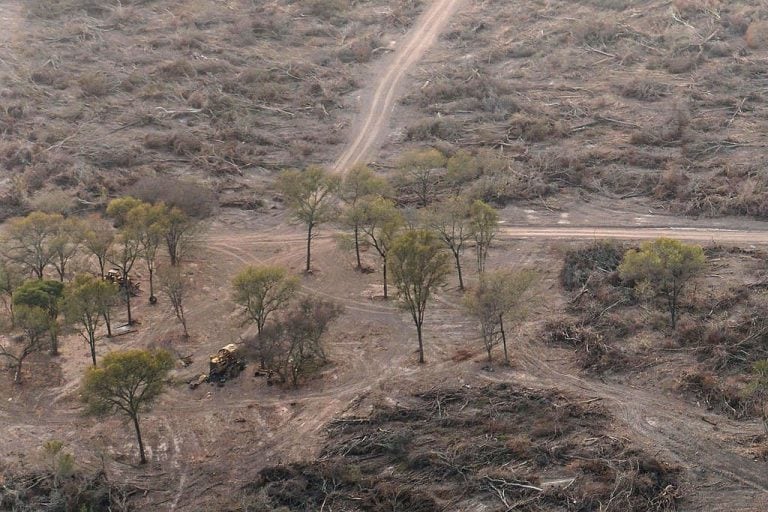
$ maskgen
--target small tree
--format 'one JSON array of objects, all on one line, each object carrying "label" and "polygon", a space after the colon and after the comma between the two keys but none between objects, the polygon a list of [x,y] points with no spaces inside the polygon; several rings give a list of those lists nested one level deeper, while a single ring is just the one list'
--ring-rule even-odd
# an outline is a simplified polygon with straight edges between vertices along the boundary
[{"label": "small tree", "polygon": [[344,310],[341,306],[332,302],[311,298],[306,298],[301,301],[279,321],[266,326],[258,335],[246,341],[246,345],[253,356],[261,360],[263,366],[275,372],[282,382],[290,381],[293,386],[297,386],[301,378],[327,363],[328,360],[323,341],[324,335],[330,325]]},{"label": "small tree", "polygon": [[388,299],[388,256],[391,245],[404,223],[403,217],[397,209],[392,201],[379,197],[375,197],[363,201],[355,207],[359,216],[359,227],[382,260],[383,282],[383,290],[384,298]]},{"label": "small tree", "polygon": [[306,270],[308,274],[311,270],[311,244],[314,230],[317,226],[334,218],[336,214],[336,207],[334,195],[338,189],[340,182],[337,176],[331,175],[323,167],[309,166],[304,171],[290,170],[285,171],[280,175],[279,187],[296,219],[305,224],[307,229]]},{"label": "small tree", "polygon": [[505,326],[505,318],[519,320],[524,317],[531,299],[529,292],[535,280],[536,274],[528,269],[515,272],[489,272],[481,275],[480,283],[465,299],[465,305],[469,313],[478,320],[484,345],[488,356],[488,361],[492,362],[492,348],[500,343],[503,347],[505,363],[509,364],[509,359]]},{"label": "small tree", "polygon": [[112,247],[106,258],[120,271],[124,281],[123,290],[123,294],[127,309],[127,322],[129,326],[133,323],[131,307],[131,287],[129,284],[129,277],[135,263],[141,254],[141,243],[137,232],[129,227],[124,226],[119,234],[116,238],[116,242]]},{"label": "small tree", "polygon": [[63,219],[62,215],[39,212],[33,212],[23,218],[16,218],[9,221],[7,230],[4,239],[4,248],[6,257],[21,266],[39,279],[44,279],[45,270],[51,263],[54,257],[54,252],[51,247],[51,242],[56,233],[55,229]]},{"label": "small tree", "polygon": [[142,465],[147,462],[140,427],[140,413],[146,410],[162,392],[168,372],[173,368],[173,357],[165,350],[128,350],[126,351],[109,353],[103,359],[101,367],[92,367],[86,370],[82,383],[82,400],[86,403],[88,412],[92,414],[112,414],[117,412],[125,414],[134,426]]},{"label": "small tree", "polygon": [[148,301],[153,304],[156,299],[154,293],[154,276],[156,268],[157,253],[168,231],[168,219],[169,211],[162,203],[155,205],[150,205],[146,203],[142,203],[127,212],[126,224],[135,234],[139,244],[142,258],[145,262],[148,273],[150,295]]},{"label": "small tree", "polygon": [[255,324],[259,333],[264,329],[267,319],[271,314],[285,306],[295,295],[299,286],[299,281],[294,277],[288,276],[286,269],[278,266],[247,266],[235,276],[232,282],[234,302],[242,307],[247,322],[251,322]]},{"label": "small tree", "polygon": [[160,275],[161,286],[168,298],[172,306],[175,316],[182,326],[185,339],[189,337],[184,306],[189,290],[189,280],[183,275],[180,266],[166,268]]},{"label": "small tree", "polygon": [[0,356],[5,357],[11,361],[11,368],[14,369],[14,383],[19,384],[21,381],[22,365],[25,359],[30,355],[43,349],[43,342],[44,336],[50,329],[50,320],[47,311],[39,307],[23,305],[19,305],[14,309],[15,321],[16,326],[22,330],[23,334],[23,339],[19,348],[14,351],[8,347],[0,345]]},{"label": "small tree", "polygon": [[89,345],[93,365],[96,366],[96,332],[102,318],[109,318],[109,310],[114,306],[119,292],[115,284],[87,274],[81,274],[65,287],[62,307],[67,324],[77,326],[81,335]]},{"label": "small tree", "polygon": [[641,244],[640,250],[630,250],[625,253],[623,260],[619,267],[619,273],[623,279],[646,284],[658,296],[666,300],[672,328],[676,327],[679,299],[684,286],[704,269],[706,261],[702,248],[698,246],[685,244],[677,240],[666,238],[661,238]]},{"label": "small tree", "polygon": [[445,156],[437,149],[429,148],[429,149],[410,151],[404,154],[398,163],[399,170],[398,181],[399,187],[402,193],[416,196],[419,206],[426,207],[437,198],[438,191],[444,180],[446,160]]},{"label": "small tree", "polygon": [[397,238],[394,242],[391,250],[392,272],[399,294],[399,298],[404,308],[410,313],[416,327],[419,346],[419,363],[424,363],[422,328],[427,304],[431,295],[437,287],[443,284],[449,271],[448,257],[442,245],[431,232],[423,230],[413,230],[405,233]]},{"label": "small tree", "polygon": [[365,198],[382,195],[387,191],[388,185],[385,179],[378,176],[368,167],[364,165],[356,165],[345,176],[340,188],[340,197],[347,207],[344,217],[344,223],[352,229],[356,259],[357,269],[362,269],[360,254],[360,228],[361,218],[358,203]]},{"label": "small tree", "polygon": [[70,476],[74,473],[74,458],[71,453],[63,451],[64,444],[61,440],[52,439],[43,443],[42,450],[44,455],[49,465],[53,479],[53,487],[57,488],[61,480]]},{"label": "small tree", "polygon": [[13,327],[13,306],[12,295],[16,288],[22,284],[24,280],[21,270],[16,265],[0,260],[0,297],[7,311]]},{"label": "small tree", "polygon": [[430,210],[426,216],[426,223],[437,235],[442,242],[446,245],[453,255],[457,271],[460,290],[464,290],[464,283],[462,273],[461,258],[466,242],[473,238],[473,232],[469,223],[469,206],[461,197],[452,197]]},{"label": "small tree", "polygon": [[199,221],[186,214],[183,210],[177,207],[172,207],[167,210],[164,222],[164,237],[171,265],[175,266],[180,264],[184,256],[189,249],[192,237],[199,229]]},{"label": "small tree", "polygon": [[50,351],[51,355],[58,355],[58,325],[57,321],[59,313],[59,302],[63,295],[64,284],[58,281],[46,280],[30,280],[18,287],[13,294],[13,301],[14,307],[21,306],[26,306],[39,308],[47,313],[49,320],[47,324],[50,340]]},{"label": "small tree", "polygon": [[97,259],[100,277],[104,280],[106,271],[107,257],[114,242],[115,234],[114,230],[108,222],[98,217],[87,219],[86,226],[87,226],[83,235],[83,247],[92,255]]},{"label": "small tree", "polygon": [[83,226],[79,220],[71,218],[60,219],[55,226],[52,226],[53,236],[50,242],[50,247],[53,254],[52,263],[58,274],[60,282],[63,282],[66,275],[66,269],[70,261],[78,252],[84,236],[84,230]]},{"label": "small tree", "polygon": [[489,205],[477,199],[471,206],[469,211],[470,219],[470,228],[475,242],[477,267],[478,273],[482,274],[485,270],[485,266],[489,249],[494,238],[498,227],[498,213]]}]

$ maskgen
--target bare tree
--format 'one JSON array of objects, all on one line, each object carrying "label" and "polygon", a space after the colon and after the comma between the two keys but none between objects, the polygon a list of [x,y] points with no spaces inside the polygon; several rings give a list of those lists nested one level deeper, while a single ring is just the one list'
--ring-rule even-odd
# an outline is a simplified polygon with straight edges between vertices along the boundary
[{"label": "bare tree", "polygon": [[409,151],[403,155],[398,163],[399,171],[397,182],[401,195],[411,195],[416,197],[419,206],[426,207],[437,198],[438,192],[444,180],[446,160],[445,156],[436,149],[430,148],[423,150]]},{"label": "bare tree", "polygon": [[392,201],[379,197],[375,197],[360,202],[356,207],[359,213],[359,228],[379,255],[382,261],[383,279],[383,289],[384,299],[388,298],[388,257],[390,248],[395,238],[403,226],[403,218]]},{"label": "bare tree", "polygon": [[111,249],[107,256],[107,258],[117,269],[121,274],[123,283],[122,290],[127,309],[127,322],[129,326],[133,323],[131,307],[131,296],[132,290],[130,284],[130,274],[136,261],[141,256],[141,244],[136,232],[129,228],[123,227],[116,239],[116,243]]},{"label": "bare tree", "polygon": [[182,325],[185,339],[189,337],[184,306],[190,287],[189,282],[179,266],[173,267],[162,270],[160,277],[161,287],[166,294],[173,308],[175,316]]},{"label": "bare tree", "polygon": [[484,345],[487,352],[489,362],[492,361],[492,347],[502,343],[505,363],[509,363],[509,359],[505,326],[505,319],[518,321],[523,318],[532,299],[530,292],[537,276],[533,271],[527,269],[514,272],[497,271],[484,273],[481,277],[479,285],[465,299],[465,305],[469,313],[478,320]]},{"label": "bare tree", "polygon": [[338,304],[309,297],[302,300],[278,322],[274,322],[267,326],[256,336],[246,341],[247,348],[253,355],[263,361],[265,367],[275,372],[282,382],[290,381],[293,386],[297,386],[301,378],[327,363],[327,356],[324,345],[324,336],[332,322],[341,315],[343,308]]}]

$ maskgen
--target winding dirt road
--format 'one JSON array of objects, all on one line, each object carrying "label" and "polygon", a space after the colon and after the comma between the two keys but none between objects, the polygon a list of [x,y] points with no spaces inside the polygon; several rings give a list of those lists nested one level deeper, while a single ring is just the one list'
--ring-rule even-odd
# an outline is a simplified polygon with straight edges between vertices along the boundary
[{"label": "winding dirt road", "polygon": [[434,0],[428,9],[422,14],[387,64],[381,77],[373,82],[374,88],[372,93],[362,95],[363,110],[359,121],[353,125],[353,138],[347,148],[338,158],[333,166],[334,172],[343,174],[351,167],[373,156],[376,149],[385,135],[385,129],[388,125],[391,112],[394,107],[400,85],[404,76],[422,57],[433,44],[463,0]]}]

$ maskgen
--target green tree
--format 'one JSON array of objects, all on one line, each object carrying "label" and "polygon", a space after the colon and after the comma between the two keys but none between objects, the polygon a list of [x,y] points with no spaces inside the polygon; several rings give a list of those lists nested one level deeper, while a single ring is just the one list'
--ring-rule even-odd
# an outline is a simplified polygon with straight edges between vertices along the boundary
[{"label": "green tree", "polygon": [[154,293],[154,278],[156,267],[157,253],[169,230],[169,216],[170,212],[163,203],[153,205],[142,203],[128,211],[125,222],[125,227],[132,230],[136,237],[139,244],[140,254],[146,265],[149,281],[149,302],[153,304],[156,300]]},{"label": "green tree", "polygon": [[439,240],[431,232],[424,230],[413,230],[400,235],[394,242],[391,249],[392,272],[402,306],[410,313],[416,327],[419,346],[419,363],[425,363],[424,357],[422,330],[427,305],[431,295],[437,287],[443,284],[449,271],[448,256]]},{"label": "green tree", "polygon": [[53,236],[50,242],[50,248],[53,254],[52,263],[62,283],[65,278],[67,265],[78,252],[83,240],[84,234],[84,228],[82,223],[78,219],[70,218],[61,219],[51,228],[53,232]]},{"label": "green tree", "polygon": [[16,326],[23,332],[23,338],[21,342],[21,346],[17,349],[13,350],[5,346],[0,345],[0,356],[5,357],[11,361],[11,366],[14,370],[14,382],[17,384],[21,382],[22,366],[25,359],[30,355],[43,349],[43,340],[44,336],[50,329],[50,320],[47,311],[40,307],[23,305],[18,305],[14,310],[15,322]]},{"label": "green tree", "polygon": [[33,212],[25,217],[10,220],[4,238],[4,251],[7,258],[21,266],[39,279],[44,279],[45,270],[51,263],[55,255],[50,243],[56,234],[56,228],[63,219],[62,215],[39,212]]},{"label": "green tree", "polygon": [[116,238],[116,242],[110,249],[107,258],[120,272],[125,283],[122,290],[127,309],[127,322],[129,326],[133,323],[131,305],[131,286],[128,285],[130,278],[130,274],[134,266],[136,261],[141,255],[141,243],[137,232],[129,227],[124,226]]},{"label": "green tree", "polygon": [[653,241],[644,242],[639,250],[630,250],[625,253],[623,260],[619,267],[619,273],[623,279],[645,284],[658,296],[666,300],[672,328],[676,327],[680,295],[686,284],[693,278],[702,272],[706,262],[704,253],[701,247],[684,243],[677,240],[666,238],[659,238]]},{"label": "green tree", "polygon": [[160,280],[162,289],[168,297],[173,309],[175,316],[182,326],[185,339],[189,337],[185,308],[186,298],[189,292],[190,285],[188,280],[179,266],[173,266],[165,269],[160,275]]},{"label": "green tree", "polygon": [[492,348],[500,343],[503,347],[505,363],[509,364],[509,359],[505,326],[505,319],[518,321],[524,318],[531,300],[531,291],[537,275],[531,270],[521,270],[514,272],[498,271],[485,273],[481,276],[479,284],[465,299],[465,305],[468,311],[480,324],[481,335],[488,357],[488,361],[492,362]]},{"label": "green tree", "polygon": [[306,264],[306,273],[311,272],[311,242],[314,230],[318,225],[333,219],[337,212],[334,195],[340,187],[340,179],[324,169],[316,166],[309,166],[304,171],[292,170],[286,170],[281,175],[278,185],[296,219],[305,224],[307,229]]},{"label": "green tree", "polygon": [[286,269],[278,266],[247,266],[236,275],[232,282],[234,302],[242,307],[247,321],[255,324],[259,333],[264,329],[268,317],[273,313],[284,307],[295,295],[299,287],[299,282],[297,278],[288,275]]},{"label": "green tree", "polygon": [[93,365],[96,366],[96,333],[101,319],[108,319],[110,310],[116,302],[119,291],[116,285],[102,279],[86,274],[80,274],[65,287],[62,303],[62,307],[65,319],[68,324],[78,327],[80,333],[89,345]]},{"label": "green tree", "polygon": [[24,280],[22,272],[17,265],[4,261],[0,260],[0,297],[10,317],[13,327],[13,306],[12,295],[16,288],[22,284]]},{"label": "green tree", "polygon": [[470,217],[470,228],[475,242],[477,269],[480,274],[484,272],[489,249],[498,229],[498,214],[493,207],[480,200],[476,200],[470,207],[469,215]]},{"label": "green tree", "polygon": [[344,223],[352,229],[357,266],[358,270],[362,269],[360,254],[360,224],[361,220],[359,204],[361,200],[374,196],[385,195],[388,190],[388,184],[385,179],[378,176],[366,165],[356,165],[345,176],[340,188],[340,197],[347,207],[344,217]]},{"label": "green tree", "polygon": [[103,280],[105,277],[107,261],[107,256],[114,242],[115,232],[111,225],[106,221],[99,217],[92,217],[85,221],[86,228],[83,237],[82,245],[88,252],[96,258],[99,269],[99,275]]},{"label": "green tree", "polygon": [[426,221],[427,226],[436,233],[439,239],[446,245],[453,255],[458,276],[460,290],[464,290],[464,284],[462,272],[461,257],[467,241],[473,238],[473,233],[469,221],[469,205],[461,197],[453,196],[427,212]]},{"label": "green tree", "polygon": [[106,212],[107,215],[114,220],[115,227],[119,228],[126,224],[129,212],[138,206],[144,204],[144,202],[131,196],[124,196],[110,201],[107,207]]},{"label": "green tree", "polygon": [[87,369],[82,382],[81,395],[89,413],[98,415],[120,413],[125,414],[133,424],[137,438],[141,464],[147,463],[140,427],[140,413],[148,409],[163,390],[169,370],[173,368],[173,357],[165,350],[128,350],[109,353],[103,358],[101,367],[92,367]]},{"label": "green tree", "polygon": [[425,207],[435,200],[444,179],[445,172],[446,158],[439,150],[432,148],[410,151],[403,155],[398,163],[399,171],[397,182],[401,195],[408,195],[415,196],[420,207]]},{"label": "green tree", "polygon": [[64,284],[58,281],[46,280],[29,280],[22,284],[14,291],[12,300],[15,308],[19,306],[37,307],[45,311],[48,316],[48,321],[47,325],[50,339],[50,351],[51,355],[58,355],[58,325],[57,321],[59,313],[59,302],[63,295]]},{"label": "green tree", "polygon": [[376,197],[359,202],[356,208],[359,212],[359,228],[366,237],[371,246],[376,250],[382,260],[383,280],[383,289],[384,299],[388,298],[388,256],[392,243],[404,224],[403,217],[392,201],[381,197]]}]

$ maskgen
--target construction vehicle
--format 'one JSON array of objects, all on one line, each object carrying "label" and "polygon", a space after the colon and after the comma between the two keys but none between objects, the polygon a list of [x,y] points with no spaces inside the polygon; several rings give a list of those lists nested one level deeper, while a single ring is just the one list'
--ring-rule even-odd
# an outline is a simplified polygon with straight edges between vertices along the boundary
[{"label": "construction vehicle", "polygon": [[131,296],[137,296],[139,292],[139,284],[135,282],[128,276],[124,276],[122,272],[118,269],[115,268],[108,270],[105,276],[105,280],[115,284],[125,293],[126,289]]},{"label": "construction vehicle", "polygon": [[209,373],[200,375],[189,382],[190,388],[194,389],[204,382],[215,383],[221,385],[229,379],[237,377],[245,368],[246,364],[244,359],[240,356],[240,352],[236,344],[230,344],[218,350],[217,354],[209,357]]}]

